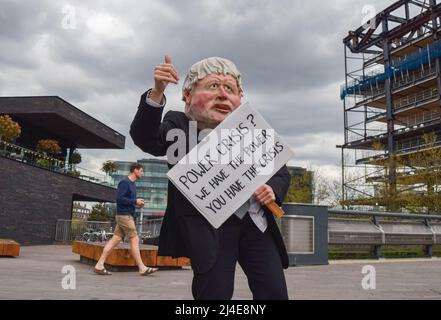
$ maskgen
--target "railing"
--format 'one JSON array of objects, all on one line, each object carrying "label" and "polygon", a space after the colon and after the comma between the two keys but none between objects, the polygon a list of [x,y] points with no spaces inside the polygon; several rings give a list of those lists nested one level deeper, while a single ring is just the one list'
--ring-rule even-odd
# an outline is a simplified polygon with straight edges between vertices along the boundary
[{"label": "railing", "polygon": [[[87,181],[104,185],[113,187],[117,187],[114,180],[111,176],[107,176],[87,169],[76,166],[73,168],[78,172],[79,172],[78,178]],[[73,169],[64,169],[64,172],[68,174]]]},{"label": "railing", "polygon": [[[407,108],[416,106],[427,102],[434,99],[438,98],[438,92],[437,88],[429,88],[429,89],[395,100],[394,101],[394,108],[396,112],[403,110]],[[369,116],[366,120],[366,122],[378,121],[381,117],[382,118],[386,117],[387,113],[383,112],[379,113],[377,111],[373,116]],[[414,123],[416,124],[422,123],[426,121],[424,119],[419,122]],[[401,119],[400,122],[404,122]]]},{"label": "railing", "polygon": [[[404,141],[396,142],[395,147],[395,151],[397,155],[399,155],[417,151],[427,149],[425,148],[441,147],[441,137],[438,137],[437,141],[432,143],[428,143],[424,142],[421,138],[416,138]],[[383,160],[388,158],[388,153],[383,151],[379,150],[379,154],[374,154],[371,156],[359,158],[356,159],[356,163],[359,164],[367,163],[369,162]]]},{"label": "railing", "polygon": [[[385,70],[384,71],[384,66],[379,66],[381,67],[378,67],[373,70],[367,72],[366,71],[364,75],[360,75],[355,77],[350,81],[348,81],[347,89],[348,88],[353,87],[357,85],[366,79],[373,78],[382,74],[384,74]],[[344,84],[342,85],[341,86],[341,90],[345,89],[346,87],[346,85]]]},{"label": "railing", "polygon": [[385,151],[383,150],[362,150],[361,154],[361,158],[357,158],[359,159],[363,159],[375,157],[379,156],[384,155]]},{"label": "railing", "polygon": [[394,107],[396,111],[409,107],[409,106],[419,104],[428,100],[439,97],[438,96],[438,91],[436,87],[435,87],[422,91],[418,92],[412,95],[407,96],[396,100],[394,102]]},{"label": "railing", "polygon": [[[392,77],[391,86],[392,90],[395,91],[400,90],[410,85],[413,85],[420,81],[427,79],[436,75],[436,68],[431,65],[429,66],[425,65],[424,69],[407,72],[402,74],[396,75]],[[359,90],[347,95],[350,96],[359,96],[363,97],[362,99],[357,101],[356,104],[362,105],[366,103],[370,100],[383,96],[385,93],[385,86],[381,83],[377,83],[369,86],[369,88],[359,89]],[[344,90],[344,86],[340,90]]]},{"label": "railing", "polygon": [[42,168],[91,182],[113,187],[115,187],[115,184],[112,178],[74,165],[70,165],[66,166],[66,164],[63,160],[51,157],[43,153],[32,150],[10,143],[0,140],[0,156],[2,156],[16,161]]},{"label": "railing", "polygon": [[[369,125],[366,129],[366,137],[381,136],[379,135],[387,134],[387,131],[386,124],[378,124],[376,125]],[[365,138],[365,129],[363,128],[351,128],[351,130],[348,130],[348,142],[352,142],[362,140]]]},{"label": "railing", "polygon": [[[398,90],[406,87],[407,86],[412,85],[419,81],[436,75],[436,69],[434,66],[430,65],[431,66],[425,66],[424,69],[419,70],[410,72],[399,76],[395,76],[392,81],[392,90]],[[384,95],[384,90],[383,93]]]},{"label": "railing", "polygon": [[438,132],[436,141],[432,143],[428,143],[426,142],[420,137],[415,138],[402,141],[397,141],[396,143],[396,147],[397,153],[404,153],[414,151],[428,147],[437,147],[441,145],[441,137]]},{"label": "railing", "polygon": [[[71,242],[75,240],[86,240],[85,237],[90,236],[89,240],[95,240],[96,239],[92,235],[94,233],[98,234],[113,233],[111,222],[82,221],[80,220],[57,220],[56,225],[55,241],[60,242]],[[99,237],[96,237],[97,242]]]},{"label": "railing", "polygon": [[[427,40],[428,38],[433,36],[430,29],[428,29],[423,32],[417,34],[416,38],[401,38],[394,41],[398,41],[397,47],[393,48],[390,52],[392,57],[393,57],[395,53],[401,50],[405,47],[409,47],[409,46],[413,45],[422,40]],[[378,53],[380,54],[375,54],[370,57],[366,60],[365,65],[370,65],[374,63],[380,63],[383,58],[383,53]]]},{"label": "railing", "polygon": [[[364,129],[358,129],[356,130],[361,132],[357,133],[351,130],[348,134],[348,143],[351,143],[362,140],[363,142],[364,138],[365,140]],[[383,135],[387,134],[387,130],[377,129],[379,130],[368,130],[367,128],[366,133],[366,137],[369,138],[376,137],[380,137]]]},{"label": "railing", "polygon": [[406,126],[404,127],[409,127],[426,123],[431,121],[440,119],[440,113],[432,110],[428,110],[417,114],[410,115],[405,117],[401,117],[396,120],[396,124],[399,125]]},{"label": "railing", "polygon": [[[440,121],[440,113],[430,110],[428,110],[421,113],[412,115],[402,118],[396,119],[396,128],[393,134],[399,134],[420,128],[425,126],[436,120],[436,121]],[[387,130],[383,127],[387,124],[382,124],[377,126],[371,126],[366,129],[366,140],[363,128],[353,128],[347,129],[348,133],[348,142],[351,143],[358,141],[370,140],[374,141],[387,135]],[[400,151],[406,151],[406,149],[411,148],[415,149],[420,146],[425,146],[421,138],[416,137],[411,139],[398,141],[396,144],[396,149]],[[441,140],[441,133],[439,133],[439,137],[437,143]]]},{"label": "railing", "polygon": [[441,57],[441,41],[434,42],[426,47],[422,48],[403,57],[396,61],[393,61],[391,65],[386,68],[384,73],[375,75],[362,77],[358,82],[350,83],[351,86],[343,86],[341,89],[341,99],[344,99],[348,95],[356,95],[372,86],[384,81],[389,78],[393,78],[396,79],[397,75],[407,75],[411,71],[421,69],[423,72],[427,64],[430,70],[431,65],[431,61],[437,58]]},{"label": "railing", "polygon": [[[109,240],[113,235],[114,227],[112,222],[102,222],[75,220],[57,220],[56,225],[55,241],[58,242],[69,243],[76,240],[78,241],[95,242],[104,242]],[[142,222],[137,222],[136,225],[138,231],[140,242],[153,244],[151,240],[159,237],[161,227],[163,218],[146,219]]]},{"label": "railing", "polygon": [[32,150],[7,142],[0,140],[0,155],[18,161],[42,167],[51,168],[59,168],[64,167],[65,163],[63,160],[58,159],[48,156],[43,153]]},{"label": "railing", "polygon": [[[433,252],[433,245],[441,245],[441,215],[400,213],[373,212],[367,211],[342,210],[328,209],[328,215],[350,215],[359,219],[338,218],[328,218],[328,243],[331,245],[366,245],[373,246],[374,253],[377,257],[381,257],[381,248],[385,245],[424,245],[426,249],[426,253],[431,256]],[[370,217],[370,219],[360,219],[364,217]]]},{"label": "railing", "polygon": [[145,219],[141,222],[139,222],[136,224],[141,243],[157,245],[163,220],[162,216],[161,218]]}]

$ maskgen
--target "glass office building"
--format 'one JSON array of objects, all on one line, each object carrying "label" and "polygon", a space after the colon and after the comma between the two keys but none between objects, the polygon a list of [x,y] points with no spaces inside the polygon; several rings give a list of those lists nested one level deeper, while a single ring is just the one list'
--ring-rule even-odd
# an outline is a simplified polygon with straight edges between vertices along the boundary
[{"label": "glass office building", "polygon": [[[145,217],[148,216],[163,216],[167,205],[167,195],[168,179],[166,175],[168,171],[168,168],[166,160],[150,159],[144,159],[136,161],[143,166],[144,171],[144,175],[139,179],[135,183],[137,187],[137,197],[145,200],[145,205],[142,209],[137,207],[137,212]],[[117,171],[111,174],[116,184],[129,174],[131,162],[119,161],[115,161]]]}]

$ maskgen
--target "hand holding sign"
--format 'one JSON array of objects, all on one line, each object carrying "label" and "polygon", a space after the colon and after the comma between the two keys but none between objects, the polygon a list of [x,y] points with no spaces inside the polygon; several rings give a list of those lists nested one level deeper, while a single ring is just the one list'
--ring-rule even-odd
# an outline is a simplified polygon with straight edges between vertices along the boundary
[{"label": "hand holding sign", "polygon": [[274,215],[280,218],[281,217],[285,214],[283,210],[277,205],[276,201],[276,197],[272,188],[269,186],[265,184],[257,189],[254,195],[260,202],[261,204],[266,206]]},{"label": "hand holding sign", "polygon": [[276,200],[275,194],[274,193],[271,187],[265,184],[257,189],[254,195],[257,199],[263,205],[267,205],[272,202]]}]

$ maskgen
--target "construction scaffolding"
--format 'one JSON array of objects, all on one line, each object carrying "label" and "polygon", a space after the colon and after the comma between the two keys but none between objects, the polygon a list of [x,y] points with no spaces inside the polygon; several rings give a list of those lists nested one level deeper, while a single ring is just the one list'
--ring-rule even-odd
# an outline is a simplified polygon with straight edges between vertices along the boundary
[{"label": "construction scaffolding", "polygon": [[[441,196],[440,191],[441,180],[423,179],[429,172],[432,177],[441,177],[441,163],[435,163],[431,160],[429,165],[425,160],[428,150],[441,150],[441,79],[440,75],[441,43],[441,6],[436,0],[422,1],[401,0],[396,2],[376,15],[370,22],[354,31],[350,31],[344,39],[345,81],[341,88],[340,94],[344,108],[344,145],[340,146],[342,153],[342,183],[343,205],[391,210],[397,210],[389,198],[398,198],[410,190],[422,196]],[[432,207],[428,206],[423,210],[432,211]],[[384,188],[388,190],[389,197],[385,195]]]}]

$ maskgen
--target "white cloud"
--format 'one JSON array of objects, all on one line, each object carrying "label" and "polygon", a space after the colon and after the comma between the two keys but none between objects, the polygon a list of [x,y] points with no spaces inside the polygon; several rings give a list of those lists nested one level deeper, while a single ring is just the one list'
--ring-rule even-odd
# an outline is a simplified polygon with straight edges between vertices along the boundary
[{"label": "white cloud", "polygon": [[[190,65],[200,59],[214,55],[227,57],[235,61],[244,76],[245,96],[293,147],[295,156],[291,164],[322,169],[332,176],[339,175],[340,150],[334,146],[343,142],[343,112],[339,94],[339,86],[343,81],[343,38],[347,32],[360,26],[363,18],[362,6],[367,3],[361,0],[313,1],[226,0],[222,1],[177,0],[121,1],[116,0],[80,1],[21,1],[3,0],[0,9],[0,95],[58,95],[126,136],[126,150],[83,150],[83,165],[96,172],[103,161],[108,159],[133,160],[148,157],[134,146],[128,133],[129,126],[138,106],[140,94],[153,85],[153,67],[164,60],[164,54],[170,53],[182,79]],[[182,80],[178,86],[170,86],[167,92],[168,103],[167,110],[182,110],[181,91]],[[67,4],[74,6],[78,22],[75,30],[63,29],[63,7]],[[379,11],[394,1],[375,0],[368,3]]]},{"label": "white cloud", "polygon": [[116,40],[126,37],[133,36],[134,34],[132,30],[117,18],[107,13],[100,13],[102,12],[93,14],[86,22],[87,27],[90,31],[98,36],[103,36],[109,39]]}]

